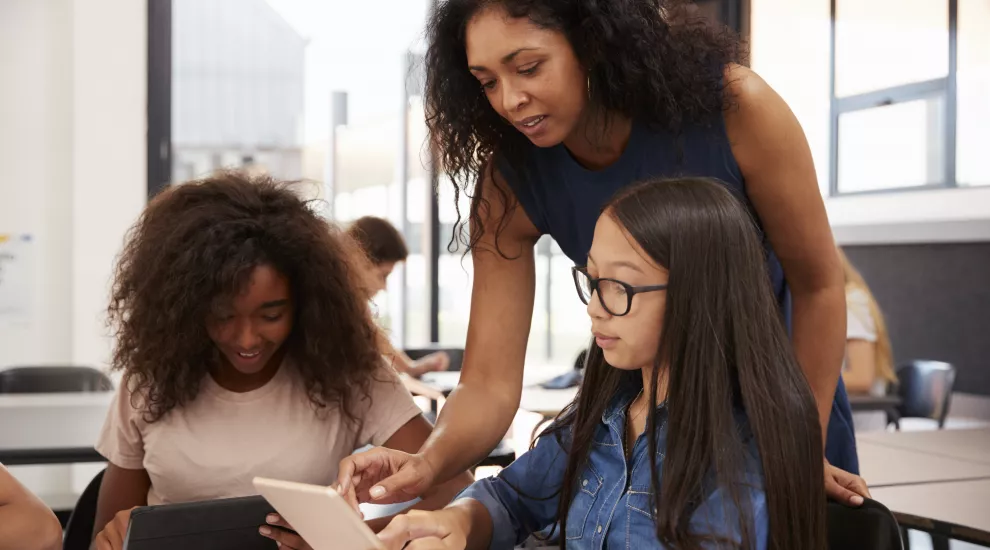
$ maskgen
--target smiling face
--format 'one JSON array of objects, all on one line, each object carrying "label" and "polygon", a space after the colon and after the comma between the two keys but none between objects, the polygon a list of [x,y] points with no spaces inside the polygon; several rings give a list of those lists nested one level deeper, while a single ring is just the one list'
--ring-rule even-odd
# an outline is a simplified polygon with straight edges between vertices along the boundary
[{"label": "smiling face", "polygon": [[229,304],[222,305],[207,321],[208,334],[236,374],[251,376],[266,370],[277,368],[273,359],[288,338],[292,330],[294,309],[288,279],[273,267],[266,264],[255,267],[245,288],[233,298]]},{"label": "smiling face", "polygon": [[494,6],[480,11],[469,22],[466,28],[466,52],[470,71],[478,80],[494,110],[539,147],[549,147],[561,143],[579,127],[587,102],[587,77],[566,37],[561,32],[541,28],[524,18],[510,18],[501,7]]},{"label": "smiling face", "polygon": [[[666,291],[653,291],[634,294],[628,314],[621,316],[612,315],[602,305],[597,291],[589,300],[587,310],[592,322],[592,330],[598,346],[602,348],[606,360],[611,366],[625,370],[648,368],[653,367],[659,346],[666,302]],[[618,224],[607,211],[597,222],[587,267],[588,274],[593,278],[610,278],[638,287],[667,284],[669,275],[667,270],[653,262],[622,226]],[[621,294],[618,299],[624,307],[625,294]]]}]

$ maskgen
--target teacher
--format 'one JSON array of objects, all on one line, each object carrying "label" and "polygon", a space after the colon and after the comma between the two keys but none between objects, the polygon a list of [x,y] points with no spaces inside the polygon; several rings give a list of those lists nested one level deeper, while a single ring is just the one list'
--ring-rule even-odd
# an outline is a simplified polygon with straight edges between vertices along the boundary
[{"label": "teacher", "polygon": [[764,233],[769,278],[793,338],[793,347],[817,400],[825,448],[825,483],[828,496],[857,506],[869,493],[858,472],[850,409],[840,375],[843,360],[846,318],[844,280],[804,133],[786,103],[755,72],[738,64],[739,48],[735,36],[723,29],[681,20],[675,5],[655,0],[446,0],[430,15],[426,69],[427,124],[441,167],[454,181],[458,191],[472,196],[467,234],[460,233],[472,253],[474,276],[470,319],[461,381],[444,406],[433,434],[417,455],[379,448],[343,460],[338,481],[345,490],[355,486],[359,499],[385,503],[407,500],[481,461],[508,431],[520,401],[525,353],[534,304],[535,280],[534,245],[541,235],[550,234],[575,264],[585,265],[600,208],[619,188],[648,177],[689,175],[719,178],[749,207]]}]

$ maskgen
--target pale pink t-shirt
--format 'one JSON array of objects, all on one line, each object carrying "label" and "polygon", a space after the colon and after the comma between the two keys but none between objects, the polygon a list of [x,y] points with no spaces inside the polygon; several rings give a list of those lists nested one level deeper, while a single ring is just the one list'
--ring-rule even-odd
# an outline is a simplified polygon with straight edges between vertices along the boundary
[{"label": "pale pink t-shirt", "polygon": [[271,381],[261,388],[250,392],[236,393],[223,389],[207,374],[194,401],[169,413],[154,423],[144,421],[139,395],[132,407],[131,392],[121,382],[95,449],[114,464],[125,469],[145,469],[151,478],[148,505],[186,502],[254,495],[252,479],[257,476],[328,486],[335,480],[340,460],[364,445],[382,445],[400,428],[421,412],[394,373],[384,365],[371,386],[371,400],[354,400],[357,424],[347,421],[337,409],[316,413],[295,370],[287,360]]}]

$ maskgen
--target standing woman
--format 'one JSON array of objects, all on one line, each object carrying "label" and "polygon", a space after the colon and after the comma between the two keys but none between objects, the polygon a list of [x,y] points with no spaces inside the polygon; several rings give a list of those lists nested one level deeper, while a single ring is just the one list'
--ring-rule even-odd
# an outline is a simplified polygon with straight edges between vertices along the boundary
[{"label": "standing woman", "polygon": [[828,496],[857,505],[868,492],[858,472],[850,410],[840,374],[844,350],[846,312],[843,275],[819,190],[811,154],[800,125],[784,101],[755,73],[738,63],[738,41],[730,32],[701,24],[671,23],[678,6],[662,0],[445,0],[432,15],[428,30],[427,77],[427,124],[442,167],[471,199],[468,230],[459,234],[472,252],[475,276],[464,366],[458,389],[450,396],[431,438],[416,456],[379,449],[343,461],[339,480],[346,486],[355,472],[380,474],[360,476],[359,493],[378,501],[402,500],[482,459],[507,431],[520,400],[524,360],[535,294],[534,244],[541,235],[550,234],[575,264],[585,264],[599,210],[616,191],[645,177],[700,176],[721,179],[750,209],[762,229],[772,287],[790,329],[795,352],[816,398],[826,450],[825,484]]}]

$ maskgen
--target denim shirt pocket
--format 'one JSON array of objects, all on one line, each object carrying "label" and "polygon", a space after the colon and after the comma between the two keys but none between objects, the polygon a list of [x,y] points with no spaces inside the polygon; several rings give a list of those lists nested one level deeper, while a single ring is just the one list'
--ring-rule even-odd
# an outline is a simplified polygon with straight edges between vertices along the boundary
[{"label": "denim shirt pocket", "polygon": [[638,490],[634,489],[628,490],[626,496],[627,528],[627,548],[644,547],[648,548],[657,547],[658,543],[656,533],[656,510],[651,500],[652,494],[647,488]]},{"label": "denim shirt pocket", "polygon": [[633,521],[634,514],[638,514],[643,519],[647,520],[652,524],[656,518],[656,509],[654,503],[651,502],[651,492],[647,490],[642,490],[630,489],[627,493],[627,507],[630,514],[630,521]]},{"label": "denim shirt pocket", "polygon": [[578,487],[569,509],[566,531],[566,538],[570,540],[581,539],[590,513],[595,503],[603,483],[603,479],[590,464],[589,464],[581,476]]}]

